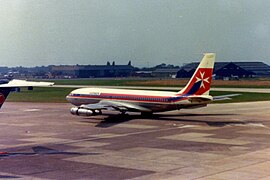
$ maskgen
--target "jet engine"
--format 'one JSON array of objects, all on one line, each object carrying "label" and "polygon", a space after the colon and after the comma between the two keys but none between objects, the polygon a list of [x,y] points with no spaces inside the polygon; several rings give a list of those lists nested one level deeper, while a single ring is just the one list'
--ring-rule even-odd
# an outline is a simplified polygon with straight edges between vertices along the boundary
[{"label": "jet engine", "polygon": [[90,116],[101,115],[102,113],[102,111],[100,110],[93,110],[77,107],[73,107],[70,109],[70,113],[73,115],[82,116]]}]

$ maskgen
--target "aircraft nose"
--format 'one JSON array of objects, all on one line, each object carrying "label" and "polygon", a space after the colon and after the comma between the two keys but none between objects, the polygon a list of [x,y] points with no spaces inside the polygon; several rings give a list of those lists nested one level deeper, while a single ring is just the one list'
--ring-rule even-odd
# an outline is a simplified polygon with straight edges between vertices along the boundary
[{"label": "aircraft nose", "polygon": [[71,103],[72,103],[72,94],[71,93],[66,96],[66,100]]}]

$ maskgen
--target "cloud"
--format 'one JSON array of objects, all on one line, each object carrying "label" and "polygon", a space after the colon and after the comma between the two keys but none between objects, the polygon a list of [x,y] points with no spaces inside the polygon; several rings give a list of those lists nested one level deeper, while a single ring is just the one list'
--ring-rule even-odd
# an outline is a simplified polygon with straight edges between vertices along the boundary
[{"label": "cloud", "polygon": [[192,61],[197,61],[203,52],[216,52],[219,60],[261,60],[268,63],[270,38],[269,33],[270,24],[269,19],[270,14],[269,10],[270,2],[265,0],[259,2],[248,0],[227,1],[223,0],[216,1],[212,0],[205,0],[201,1],[195,0],[186,1],[160,0],[150,0],[146,1],[138,0],[131,1],[127,0],[76,0],[52,0],[48,1],[38,0],[21,1],[17,0],[13,1],[3,0],[0,5],[0,39],[1,43],[0,50],[0,57],[1,65],[15,66],[19,65],[28,66],[55,64],[103,64],[112,59],[119,64],[125,64],[130,60],[137,66],[147,66],[147,62],[152,65],[164,62],[179,65]]}]

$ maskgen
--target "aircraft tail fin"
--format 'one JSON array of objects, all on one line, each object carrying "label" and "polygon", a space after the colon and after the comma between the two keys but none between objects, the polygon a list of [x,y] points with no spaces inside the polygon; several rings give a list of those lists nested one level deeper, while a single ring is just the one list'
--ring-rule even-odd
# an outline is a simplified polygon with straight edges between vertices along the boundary
[{"label": "aircraft tail fin", "polygon": [[1,108],[4,103],[12,88],[10,87],[4,87],[0,88],[0,110]]},{"label": "aircraft tail fin", "polygon": [[209,95],[210,87],[212,80],[212,76],[214,67],[215,57],[215,53],[206,53],[203,58],[199,65],[195,71],[192,77],[189,81],[187,85],[180,91],[177,93],[183,95]]}]

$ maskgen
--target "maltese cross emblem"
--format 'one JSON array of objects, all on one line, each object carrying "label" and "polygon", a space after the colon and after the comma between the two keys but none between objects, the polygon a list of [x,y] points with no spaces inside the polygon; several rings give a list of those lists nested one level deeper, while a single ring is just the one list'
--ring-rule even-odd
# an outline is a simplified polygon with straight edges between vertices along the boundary
[{"label": "maltese cross emblem", "polygon": [[209,81],[209,77],[205,78],[205,76],[204,78],[205,72],[200,72],[199,75],[201,77],[196,77],[196,83],[200,81],[201,81],[200,89],[202,86],[205,90],[205,83],[211,83]]}]

